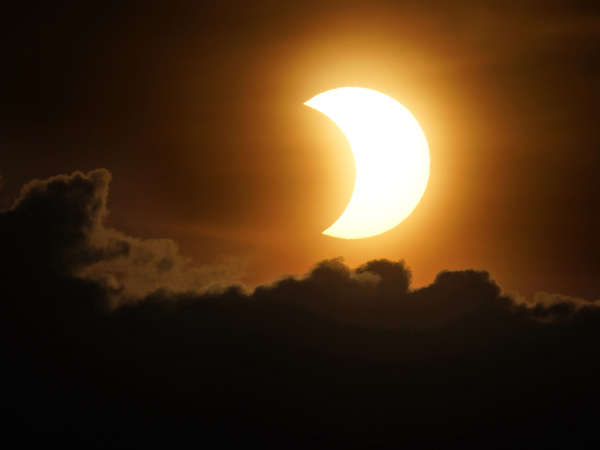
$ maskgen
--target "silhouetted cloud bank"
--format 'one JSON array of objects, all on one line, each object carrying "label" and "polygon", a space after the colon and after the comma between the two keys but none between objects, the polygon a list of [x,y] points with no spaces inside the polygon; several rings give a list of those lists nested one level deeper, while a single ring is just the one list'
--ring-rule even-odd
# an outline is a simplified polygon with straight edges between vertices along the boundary
[{"label": "silhouetted cloud bank", "polygon": [[4,270],[18,269],[19,273],[39,271],[59,276],[71,276],[89,279],[98,283],[109,295],[111,306],[140,298],[159,289],[170,292],[191,291],[198,292],[220,283],[229,283],[242,274],[242,267],[223,264],[206,267],[197,267],[179,254],[177,244],[169,239],[143,240],[129,237],[113,229],[105,227],[103,223],[107,213],[106,202],[111,175],[106,169],[99,169],[85,175],[77,172],[70,176],[58,176],[45,181],[35,180],[24,186],[20,196],[10,210],[3,213],[1,225],[4,236],[11,236],[2,245]]},{"label": "silhouetted cloud bank", "polygon": [[467,448],[578,446],[597,437],[600,324],[600,302],[539,293],[531,302],[501,290],[487,271],[442,271],[429,286],[411,290],[411,272],[403,261],[374,260],[352,269],[340,259],[321,261],[302,277],[286,276],[252,290],[236,282],[243,269],[232,262],[200,268],[181,256],[172,240],[140,240],[104,226],[110,173],[103,169],[27,183],[12,208],[0,213],[0,303],[4,398],[11,415],[7,437],[24,444],[54,442],[195,445],[217,448],[274,446],[279,448],[400,446],[425,448],[454,444]]}]

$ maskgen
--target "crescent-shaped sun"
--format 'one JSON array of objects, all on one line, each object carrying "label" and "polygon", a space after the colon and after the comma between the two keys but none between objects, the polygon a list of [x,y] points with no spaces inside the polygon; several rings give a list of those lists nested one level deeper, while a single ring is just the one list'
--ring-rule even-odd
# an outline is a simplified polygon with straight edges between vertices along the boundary
[{"label": "crescent-shaped sun", "polygon": [[428,183],[430,159],[426,138],[417,121],[407,109],[389,96],[373,90],[354,87],[347,87],[327,91],[316,96],[304,103],[328,116],[338,125],[348,139],[354,155],[356,168],[356,179],[353,195],[345,211],[334,224],[322,233],[330,236],[349,239],[364,238],[380,234],[396,226],[410,214],[419,202]]}]

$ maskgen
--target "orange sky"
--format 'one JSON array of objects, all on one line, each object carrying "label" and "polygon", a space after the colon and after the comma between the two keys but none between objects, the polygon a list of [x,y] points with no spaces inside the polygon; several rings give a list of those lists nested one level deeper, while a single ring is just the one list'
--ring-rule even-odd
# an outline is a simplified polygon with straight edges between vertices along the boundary
[{"label": "orange sky", "polygon": [[[110,224],[134,236],[174,238],[184,253],[205,264],[224,254],[247,262],[247,283],[259,283],[289,272],[303,272],[320,259],[341,256],[352,266],[374,258],[405,259],[413,270],[415,286],[429,283],[440,269],[489,269],[503,287],[530,295],[539,290],[600,297],[596,276],[600,263],[598,195],[598,78],[593,56],[598,38],[598,18],[567,6],[457,1],[426,7],[419,2],[286,2],[282,4],[187,6],[166,10],[157,2],[144,11],[108,11],[98,16],[84,10],[42,18],[30,34],[19,32],[3,48],[7,68],[0,140],[8,151],[3,160],[6,199],[11,197],[26,180],[104,166],[113,173],[109,202]],[[430,182],[419,205],[401,225],[379,236],[354,242],[320,235],[342,213],[351,196],[354,173],[352,154],[343,133],[326,117],[302,104],[320,92],[343,86],[358,86],[378,90],[398,100],[416,116],[428,139],[431,158]]]}]

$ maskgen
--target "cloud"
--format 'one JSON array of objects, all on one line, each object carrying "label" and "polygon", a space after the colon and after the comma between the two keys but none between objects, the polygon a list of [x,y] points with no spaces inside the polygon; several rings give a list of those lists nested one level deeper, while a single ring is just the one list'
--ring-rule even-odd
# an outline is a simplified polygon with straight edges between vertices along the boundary
[{"label": "cloud", "polygon": [[487,271],[441,271],[430,285],[419,289],[410,289],[412,273],[404,261],[372,260],[354,269],[345,265],[342,258],[320,261],[302,277],[284,275],[273,283],[259,286],[253,291],[240,285],[237,281],[243,274],[243,265],[234,258],[222,258],[210,266],[198,266],[180,254],[177,243],[169,239],[144,240],[128,236],[103,224],[108,212],[106,207],[111,176],[106,169],[97,169],[85,175],[81,172],[54,177],[47,180],[34,180],[24,186],[11,209],[0,213],[0,228],[3,272],[12,274],[11,282],[26,284],[30,279],[54,277],[77,278],[93,282],[109,301],[112,308],[148,299],[167,301],[182,297],[200,299],[206,294],[219,296],[226,288],[237,290],[247,301],[276,302],[293,305],[320,316],[355,325],[393,329],[434,329],[449,325],[463,317],[485,311],[508,312],[516,317],[546,322],[570,320],[596,307],[599,303],[539,292],[530,303],[515,293],[504,293]]},{"label": "cloud", "polygon": [[487,270],[441,271],[430,285],[415,290],[410,289],[411,273],[404,261],[372,260],[354,270],[344,264],[341,258],[319,262],[303,277],[284,276],[272,284],[257,287],[250,298],[294,304],[319,315],[355,325],[391,329],[437,329],[461,321],[466,317],[477,316],[479,320],[508,314],[515,320],[528,320],[548,323],[573,320],[581,315],[600,307],[600,301],[593,302],[554,294],[538,293],[531,303],[514,292],[503,293]]},{"label": "cloud", "polygon": [[175,293],[189,291],[200,292],[204,289],[214,288],[219,283],[229,284],[243,274],[243,265],[233,259],[222,259],[212,266],[199,267],[181,255],[177,244],[169,239],[157,239],[143,240],[127,236],[103,225],[107,212],[106,204],[111,176],[107,170],[99,169],[85,174],[78,172],[73,174],[54,177],[44,181],[36,180],[26,184],[10,210],[3,213],[0,222],[1,235],[12,237],[2,242],[4,270],[25,277],[40,273],[85,278],[98,282],[106,291],[112,306],[139,299],[157,290]]},{"label": "cloud", "polygon": [[130,438],[148,445],[186,443],[211,447],[328,447],[344,446],[381,447],[395,445],[430,447],[459,445],[463,448],[505,448],[516,444],[538,448],[549,443],[580,448],[594,436],[600,390],[597,383],[600,318],[600,302],[541,292],[529,301],[512,292],[503,292],[487,271],[442,271],[428,287],[411,289],[411,271],[404,261],[373,260],[352,269],[340,259],[320,261],[302,277],[284,275],[274,282],[251,290],[234,281],[241,268],[226,260],[209,267],[197,267],[181,256],[172,240],[140,240],[104,226],[110,173],[103,169],[27,183],[12,207],[0,213],[0,322],[2,403],[11,414],[5,428],[16,443],[88,442],[110,445]]}]

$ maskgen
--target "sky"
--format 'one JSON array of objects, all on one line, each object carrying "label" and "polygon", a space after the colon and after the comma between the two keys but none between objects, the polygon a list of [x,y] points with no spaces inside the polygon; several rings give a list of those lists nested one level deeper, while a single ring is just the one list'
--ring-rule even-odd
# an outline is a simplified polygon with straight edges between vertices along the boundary
[{"label": "sky", "polygon": [[[214,448],[249,446],[374,446],[398,442],[429,448],[453,441],[465,448],[504,448],[518,441],[524,448],[589,440],[600,394],[596,384],[600,289],[600,130],[600,8],[592,1],[220,1],[104,1],[13,2],[0,19],[0,287],[5,393],[11,405],[16,438],[85,441],[92,434],[104,443],[153,441],[208,443]],[[409,109],[426,133],[431,159],[429,184],[413,213],[395,228],[370,239],[346,240],[320,234],[342,214],[352,195],[356,170],[349,143],[334,122],[303,103],[323,91],[346,86],[370,88],[387,94]]]}]

